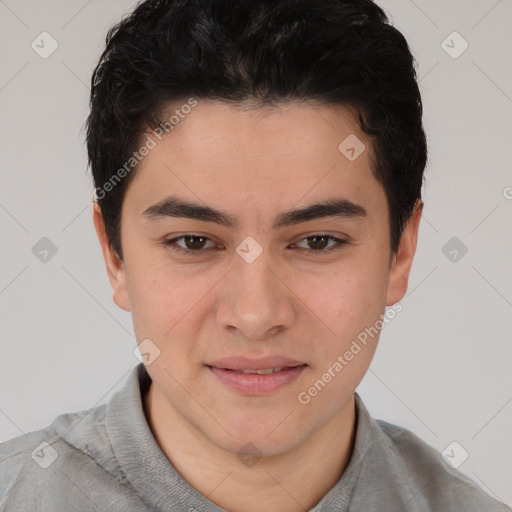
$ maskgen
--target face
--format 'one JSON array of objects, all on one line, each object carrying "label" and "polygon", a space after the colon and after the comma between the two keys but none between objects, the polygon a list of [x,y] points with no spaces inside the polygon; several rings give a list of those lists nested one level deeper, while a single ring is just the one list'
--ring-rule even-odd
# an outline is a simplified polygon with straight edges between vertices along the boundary
[{"label": "face", "polygon": [[[117,305],[132,313],[137,342],[145,341],[150,354],[147,367],[157,394],[170,415],[180,419],[218,447],[236,453],[249,442],[263,455],[283,453],[305,442],[342,414],[373,358],[379,334],[367,335],[380,327],[386,306],[392,306],[404,296],[415,247],[421,210],[417,208],[404,233],[398,252],[391,258],[387,200],[383,189],[371,173],[370,140],[361,132],[351,111],[344,108],[293,103],[264,110],[245,110],[214,101],[200,101],[172,132],[162,138],[143,160],[124,197],[121,220],[122,262],[118,261],[107,242],[98,207],[93,215]],[[241,374],[233,369],[267,369],[271,367],[289,367],[271,375]],[[364,146],[351,144],[356,151],[339,144],[354,134]],[[197,206],[184,210],[180,202]]]}]

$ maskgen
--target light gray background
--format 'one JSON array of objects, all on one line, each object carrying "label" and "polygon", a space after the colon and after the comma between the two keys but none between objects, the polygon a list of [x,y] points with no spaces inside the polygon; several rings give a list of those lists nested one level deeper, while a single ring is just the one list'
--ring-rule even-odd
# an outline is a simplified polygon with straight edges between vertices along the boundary
[{"label": "light gray background", "polygon": [[[459,468],[491,494],[512,505],[512,420],[511,323],[512,201],[511,150],[512,120],[512,1],[385,0],[379,2],[408,41],[419,64],[418,71],[425,109],[424,119],[430,150],[424,193],[425,206],[418,249],[403,310],[383,332],[372,366],[358,389],[373,416],[407,427],[441,452],[455,440],[470,454]],[[136,4],[129,0],[48,2],[0,0],[1,66],[0,70],[1,140],[0,224],[2,244],[0,271],[1,356],[0,363],[0,441],[47,426],[58,414],[86,409],[105,402],[122,386],[130,369],[138,363],[130,315],[115,306],[91,218],[92,184],[88,173],[82,127],[87,115],[90,74],[100,54],[108,28]],[[60,46],[48,59],[42,59],[30,46],[43,30],[51,34]],[[441,45],[454,30],[470,45],[458,58],[451,58]],[[32,247],[44,236],[57,246],[58,252],[44,264],[32,252]],[[455,263],[443,254],[442,247],[454,236],[468,247],[468,252]],[[446,40],[453,53],[461,49],[460,39]]]}]

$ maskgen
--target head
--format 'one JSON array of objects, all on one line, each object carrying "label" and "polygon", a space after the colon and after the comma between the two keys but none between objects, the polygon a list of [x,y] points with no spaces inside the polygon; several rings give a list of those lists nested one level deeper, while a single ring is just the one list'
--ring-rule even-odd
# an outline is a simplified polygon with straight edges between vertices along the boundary
[{"label": "head", "polygon": [[[417,240],[426,149],[421,103],[412,56],[403,35],[390,25],[383,11],[370,0],[328,0],[316,3],[305,0],[276,1],[145,1],[107,33],[107,46],[92,77],[91,111],[87,121],[87,146],[96,192],[93,216],[117,306],[132,313],[137,342],[148,339],[160,352],[147,368],[161,395],[174,410],[219,447],[235,452],[249,441],[267,456],[285,452],[307,439],[340,413],[368,369],[377,344],[385,308],[395,305],[404,296]],[[255,396],[225,386],[211,370],[212,363],[230,356],[283,356],[305,365],[296,380],[278,389]],[[307,392],[319,379],[326,385]]]}]

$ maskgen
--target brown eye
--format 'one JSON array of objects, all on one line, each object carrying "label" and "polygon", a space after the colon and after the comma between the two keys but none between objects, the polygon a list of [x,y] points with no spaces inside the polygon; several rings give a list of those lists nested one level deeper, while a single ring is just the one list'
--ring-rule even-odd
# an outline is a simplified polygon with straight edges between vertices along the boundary
[{"label": "brown eye", "polygon": [[[308,252],[316,255],[327,254],[333,251],[340,249],[344,245],[350,243],[346,240],[342,240],[331,235],[323,234],[318,233],[310,236],[303,239],[300,243],[306,242],[307,247],[301,247]],[[332,245],[328,245],[330,241],[334,243]]]},{"label": "brown eye", "polygon": [[[184,235],[170,240],[164,240],[163,243],[165,246],[170,248],[175,251],[187,253],[194,253],[204,252],[205,245],[210,239],[206,237],[198,235]],[[181,242],[184,244],[181,245],[177,242]]]},{"label": "brown eye", "polygon": [[309,237],[305,240],[308,240],[308,244],[312,249],[317,250],[323,250],[327,246],[329,241],[329,237],[322,235],[315,235],[311,237]]},{"label": "brown eye", "polygon": [[196,236],[184,236],[183,239],[185,245],[187,249],[194,250],[198,250],[203,248],[207,239],[206,237]]}]

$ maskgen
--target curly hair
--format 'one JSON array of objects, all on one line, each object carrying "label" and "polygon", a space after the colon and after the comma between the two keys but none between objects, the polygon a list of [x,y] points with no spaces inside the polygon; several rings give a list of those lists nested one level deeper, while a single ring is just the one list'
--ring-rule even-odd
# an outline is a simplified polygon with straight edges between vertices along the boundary
[{"label": "curly hair", "polygon": [[105,226],[110,245],[122,260],[120,229],[122,201],[128,186],[136,173],[137,167],[112,184],[112,179],[133,155],[148,127],[155,127],[162,123],[162,116],[168,106],[192,98],[224,101],[235,105],[249,102],[263,107],[296,100],[314,101],[324,105],[339,105],[355,108],[360,129],[371,137],[372,173],[385,190],[389,210],[391,251],[396,252],[404,228],[421,193],[427,157],[427,145],[422,123],[422,102],[416,78],[415,62],[404,36],[392,26],[383,10],[370,0],[257,0],[146,0],[137,4],[136,8],[107,32],[105,49],[91,77],[90,111],[86,123],[86,138],[88,157]]}]

